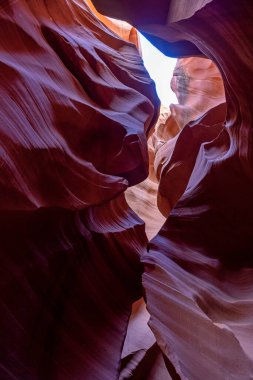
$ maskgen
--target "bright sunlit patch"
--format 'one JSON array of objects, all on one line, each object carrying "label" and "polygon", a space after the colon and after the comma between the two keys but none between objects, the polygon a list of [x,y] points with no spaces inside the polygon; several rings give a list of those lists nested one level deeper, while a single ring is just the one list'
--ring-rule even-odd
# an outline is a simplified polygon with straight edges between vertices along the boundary
[{"label": "bright sunlit patch", "polygon": [[162,53],[156,48],[143,36],[139,34],[142,52],[142,56],[144,64],[150,75],[156,84],[157,93],[160,99],[162,104],[168,107],[172,103],[178,103],[177,99],[170,87],[170,82],[173,75],[173,70],[176,63],[176,59],[172,58],[166,56]]}]

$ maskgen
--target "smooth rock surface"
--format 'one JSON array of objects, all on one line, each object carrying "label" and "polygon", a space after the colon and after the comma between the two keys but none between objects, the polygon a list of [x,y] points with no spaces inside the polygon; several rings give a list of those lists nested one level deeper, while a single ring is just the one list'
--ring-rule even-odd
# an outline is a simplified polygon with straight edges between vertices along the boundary
[{"label": "smooth rock surface", "polygon": [[145,69],[135,46],[119,37],[96,18],[83,1],[0,0],[0,179],[0,252],[1,258],[0,295],[0,380],[106,380],[119,379],[122,349],[133,302],[142,297],[140,256],[145,253],[147,242],[143,223],[128,206],[122,193],[130,185],[142,181],[148,174],[147,135],[156,121],[159,102],[153,83]]},{"label": "smooth rock surface", "polygon": [[[253,378],[253,321],[252,317],[253,287],[253,206],[252,195],[253,185],[252,102],[253,68],[252,64],[253,50],[252,46],[253,32],[252,20],[253,7],[250,1],[236,1],[214,0],[203,6],[203,2],[199,2],[199,7],[192,2],[192,11],[188,8],[177,9],[177,22],[170,23],[176,14],[169,14],[171,2],[161,0],[157,3],[140,1],[136,7],[133,2],[117,1],[116,12],[118,17],[125,19],[146,34],[151,41],[167,55],[182,57],[201,55],[213,60],[223,78],[227,107],[225,124],[212,124],[224,111],[224,107],[211,108],[206,116],[209,121],[204,123],[205,128],[200,124],[195,124],[194,129],[184,128],[177,141],[178,150],[173,152],[177,157],[175,162],[186,162],[185,170],[178,171],[174,178],[180,178],[182,188],[178,192],[178,186],[168,188],[169,183],[163,182],[163,178],[169,178],[167,169],[161,175],[163,200],[169,200],[163,213],[170,214],[162,229],[150,244],[150,249],[143,259],[145,267],[143,282],[146,293],[148,310],[151,315],[150,325],[160,347],[173,364],[178,375],[182,380],[223,379],[248,380]],[[104,0],[95,0],[101,9],[112,15]],[[217,129],[216,133],[205,136],[206,132],[214,131],[212,125]],[[145,13],[137,12],[141,7],[145,7]],[[191,158],[189,164],[187,157],[190,153]],[[186,175],[181,182],[182,172]]]}]

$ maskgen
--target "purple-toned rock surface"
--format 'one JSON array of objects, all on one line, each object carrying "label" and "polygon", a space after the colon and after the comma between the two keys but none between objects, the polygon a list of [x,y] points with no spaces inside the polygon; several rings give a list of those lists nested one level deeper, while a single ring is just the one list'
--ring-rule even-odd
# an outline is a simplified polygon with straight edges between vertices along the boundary
[{"label": "purple-toned rock surface", "polygon": [[0,201],[1,208],[27,210],[39,207],[56,206],[78,209],[110,199],[127,188],[128,184],[134,184],[145,178],[148,172],[148,159],[145,132],[148,132],[155,114],[153,102],[158,105],[153,84],[147,75],[137,51],[133,45],[124,41],[106,28],[90,11],[82,1],[61,2],[27,1],[8,2],[4,1],[1,5],[1,44],[0,48],[1,60],[1,124],[0,128],[2,148],[1,155],[1,178]]},{"label": "purple-toned rock surface", "polygon": [[[172,84],[181,104],[171,109],[176,128],[171,118],[162,133],[154,132],[168,140],[180,128],[180,134],[148,153],[147,139],[156,123],[159,103],[154,86],[134,45],[122,39],[100,22],[82,0],[20,0],[16,1],[2,0],[0,4],[0,179],[0,252],[1,256],[0,361],[0,380],[138,380],[253,380],[253,169],[252,164],[253,6],[249,0],[198,0],[191,2],[184,0],[128,0],[94,0],[101,13],[127,21],[140,30],[160,49],[166,54],[187,59],[178,63],[179,77],[188,70],[181,62],[194,62],[194,67],[183,86],[178,77]],[[158,206],[167,219],[157,235],[148,243],[144,223],[128,206],[124,193],[127,188],[141,182],[148,176],[149,167],[155,184],[155,169],[159,180]],[[147,304],[153,336],[141,329],[134,335],[133,321],[137,314],[135,306],[129,323],[132,304],[143,296]],[[212,86],[194,102],[187,103],[185,95],[192,96],[196,88],[203,92],[205,85],[192,87],[195,70],[203,79],[217,72],[217,92]],[[147,315],[143,303],[141,307],[144,327]],[[220,73],[224,83],[226,105],[224,99]],[[147,157],[155,153],[154,164]]]},{"label": "purple-toned rock surface", "polygon": [[[205,122],[186,127],[179,136],[174,149],[174,174],[178,162],[180,167],[174,179],[182,183],[181,191],[176,185],[174,191],[166,169],[161,174],[160,191],[169,204],[165,212],[172,210],[162,229],[152,241],[148,252],[143,259],[145,267],[143,282],[147,300],[147,307],[151,317],[150,325],[157,339],[158,344],[182,380],[222,379],[247,380],[253,378],[253,321],[252,317],[253,297],[253,202],[252,194],[253,186],[252,103],[253,67],[252,62],[253,50],[252,46],[253,32],[252,21],[253,7],[250,1],[236,1],[214,0],[209,2],[161,1],[155,3],[140,1],[136,6],[133,1],[113,1],[108,9],[104,0],[95,0],[100,10],[126,20],[142,31],[155,45],[169,55],[182,56],[204,55],[215,62],[223,78],[227,105],[226,121],[215,125],[225,108],[211,109]],[[213,135],[213,126],[217,129]]]},{"label": "purple-toned rock surface", "polygon": [[32,1],[0,1],[0,136],[0,243],[1,265],[0,287],[1,291],[0,324],[0,380],[90,380],[117,379],[119,375],[122,347],[133,302],[142,296],[140,255],[145,253],[147,242],[142,221],[128,208],[123,192],[128,186],[142,181],[148,175],[148,153],[146,136],[157,118],[158,101],[153,82],[149,77],[135,46],[123,40],[104,26],[82,1]]}]

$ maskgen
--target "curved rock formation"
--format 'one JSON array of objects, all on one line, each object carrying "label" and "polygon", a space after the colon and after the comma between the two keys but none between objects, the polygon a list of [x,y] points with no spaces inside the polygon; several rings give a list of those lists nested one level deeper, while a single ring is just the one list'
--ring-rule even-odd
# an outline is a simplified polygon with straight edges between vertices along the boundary
[{"label": "curved rock formation", "polygon": [[[158,183],[156,175],[160,176],[158,204],[162,212],[167,215],[183,193],[190,177],[196,158],[199,145],[204,141],[212,139],[218,135],[223,125],[226,108],[224,94],[223,83],[217,68],[212,61],[204,58],[188,58],[178,60],[172,80],[172,87],[178,96],[179,104],[171,105],[172,113],[163,108],[156,126],[155,130],[149,140],[148,144],[150,152],[150,163],[149,178],[142,183],[131,188],[126,191],[126,199],[135,212],[145,221],[146,234],[149,239],[155,236],[161,227],[165,220],[158,211],[157,207]],[[136,370],[132,362],[130,367],[134,373],[142,368],[142,375],[158,376],[167,379],[169,375],[164,375],[163,357],[159,365],[149,368],[144,358],[149,355],[149,351],[155,349],[150,346],[150,340],[153,341],[146,322],[149,315],[143,306],[132,314],[132,321],[128,328],[128,335],[124,346],[131,347],[133,352],[137,351],[134,357],[136,364]],[[201,124],[195,121],[183,129],[179,135],[180,128],[184,127],[183,122],[197,119]],[[124,374],[128,373],[124,370]]]},{"label": "curved rock formation", "polygon": [[126,189],[128,183],[132,185],[145,178],[148,172],[148,157],[145,136],[156,117],[153,104],[158,105],[153,83],[148,77],[135,48],[112,33],[97,20],[82,2],[47,2],[39,1],[35,3],[20,1],[14,4],[4,1],[1,6],[1,62],[2,84],[1,109],[3,110],[1,127],[2,155],[1,176],[3,180],[1,188],[1,208],[10,209],[31,209],[48,206],[59,206],[69,208],[80,208],[110,199]]},{"label": "curved rock formation", "polygon": [[[143,254],[146,242],[143,223],[130,211],[122,198],[118,198],[110,203],[100,206],[89,208],[81,213],[52,208],[44,209],[32,212],[1,212],[1,340],[0,344],[1,358],[0,378],[4,380],[11,379],[93,379],[117,379],[120,366],[121,352],[132,303],[141,295],[140,284],[141,269],[138,255]],[[122,246],[122,242],[129,243]]]},{"label": "curved rock formation", "polygon": [[[175,162],[186,162],[185,149],[192,155],[190,167],[186,168],[186,177],[178,196],[173,199],[173,191],[167,191],[168,183],[163,185],[163,195],[173,209],[162,229],[150,244],[150,250],[144,257],[145,271],[143,279],[151,320],[150,324],[160,347],[166,356],[173,364],[178,376],[183,380],[224,379],[248,380],[253,378],[253,328],[252,315],[253,293],[253,243],[252,236],[253,224],[252,215],[253,211],[252,194],[253,185],[252,154],[252,112],[251,99],[253,75],[252,60],[253,53],[252,46],[253,31],[252,24],[253,8],[251,2],[244,0],[240,2],[220,0],[192,2],[181,8],[175,7],[176,1],[140,2],[136,5],[132,2],[118,1],[107,10],[105,0],[95,0],[101,9],[112,15],[125,19],[146,34],[154,44],[166,53],[175,56],[203,55],[213,60],[220,70],[224,83],[227,104],[226,125],[219,125],[215,135],[205,136],[205,128],[197,125],[195,136],[188,126],[177,145]],[[213,120],[213,112],[211,111],[207,118]],[[142,7],[146,7],[143,13],[137,11]],[[166,171],[160,176],[167,175]]]},{"label": "curved rock formation", "polygon": [[140,256],[145,252],[147,243],[143,223],[125,202],[123,191],[129,186],[142,181],[148,174],[147,135],[157,118],[158,100],[153,82],[149,77],[135,46],[123,40],[104,26],[90,11],[83,1],[5,0],[0,2],[0,65],[1,69],[0,124],[1,141],[0,146],[0,228],[1,278],[0,379],[39,380],[117,379],[119,375],[121,354],[132,303],[142,296]]},{"label": "curved rock formation", "polygon": [[[251,99],[253,75],[252,63],[253,49],[252,4],[246,0],[198,0],[191,2],[184,0],[139,0],[94,0],[101,11],[128,21],[146,34],[153,43],[167,54],[179,57],[200,56],[199,60],[179,61],[179,68],[190,62],[208,62],[204,56],[215,62],[223,78],[227,105],[226,120],[224,124],[225,107],[221,89],[202,107],[191,102],[190,113],[180,112],[188,107],[183,96],[180,106],[174,106],[176,125],[166,124],[153,140],[155,144],[184,127],[171,144],[170,153],[163,151],[165,144],[156,146],[160,164],[155,163],[159,177],[159,205],[167,219],[155,238],[148,243],[143,222],[129,207],[123,194],[127,187],[142,182],[148,175],[148,157],[147,138],[157,118],[158,101],[153,82],[148,76],[135,46],[123,40],[97,19],[82,0],[17,1],[1,0],[0,5],[0,37],[1,92],[0,199],[1,307],[0,378],[4,380],[110,380],[119,378],[161,380],[253,380],[253,280],[252,122]],[[145,350],[126,347],[123,355],[122,351],[132,304],[144,294],[151,317],[150,324],[156,340],[145,341]],[[143,290],[141,286],[142,260],[144,265]],[[178,79],[172,83],[177,92],[180,85]],[[189,80],[185,89],[191,93]],[[212,74],[217,70],[211,65]]]},{"label": "curved rock formation", "polygon": [[[195,121],[213,108],[225,102],[225,99],[223,83],[220,73],[214,62],[209,59],[198,57],[191,57],[189,58],[183,58],[178,60],[173,73],[173,77],[171,81],[171,87],[177,96],[179,104],[172,104],[170,107],[172,116],[181,130],[186,125],[191,121]],[[224,121],[224,116],[222,115],[222,121]]]},{"label": "curved rock formation", "polygon": [[106,17],[99,13],[94,6],[91,0],[85,0],[85,1],[89,6],[93,13],[94,14],[112,31],[125,40],[129,42],[134,43],[139,51],[140,53],[141,51],[140,42],[139,40],[138,33],[136,29],[126,22]]},{"label": "curved rock formation", "polygon": [[[204,58],[193,57],[179,59],[173,73],[173,77],[171,81],[171,86],[177,96],[179,104],[170,104],[171,114],[164,126],[158,128],[153,139],[155,146],[156,154],[154,162],[155,172],[160,180],[159,184],[158,205],[162,213],[167,216],[171,210],[185,191],[194,167],[201,144],[214,140],[222,131],[226,113],[226,107],[223,83],[221,76],[216,65],[208,59]],[[173,131],[183,130],[177,134]]]},{"label": "curved rock formation", "polygon": [[157,207],[158,180],[157,179],[154,166],[156,154],[155,150],[158,143],[159,131],[166,129],[166,131],[170,131],[173,133],[172,129],[167,126],[167,121],[170,114],[169,110],[162,107],[157,123],[148,141],[149,161],[149,175],[147,179],[140,183],[127,189],[125,193],[128,204],[145,223],[145,230],[149,241],[158,233],[165,220],[165,219]]}]

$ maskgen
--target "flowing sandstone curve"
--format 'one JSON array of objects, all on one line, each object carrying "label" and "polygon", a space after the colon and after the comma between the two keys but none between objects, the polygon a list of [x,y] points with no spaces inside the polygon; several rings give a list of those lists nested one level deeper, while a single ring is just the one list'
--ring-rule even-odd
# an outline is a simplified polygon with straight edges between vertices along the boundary
[{"label": "flowing sandstone curve", "polygon": [[[195,163],[199,148],[202,144],[215,139],[223,129],[226,112],[226,106],[223,82],[219,71],[217,67],[210,59],[197,57],[179,59],[174,70],[171,82],[171,86],[178,99],[178,104],[170,104],[171,114],[164,126],[158,129],[154,134],[156,138],[154,141],[156,153],[154,161],[154,169],[156,174],[159,179],[158,198],[158,205],[162,213],[167,216],[171,210],[185,191]],[[182,131],[173,136],[172,131]]]},{"label": "flowing sandstone curve", "polygon": [[182,58],[178,60],[174,70],[171,82],[171,87],[178,99],[178,104],[172,104],[170,107],[172,116],[175,120],[179,127],[181,129],[191,121],[195,121],[213,108],[225,102],[224,88],[222,78],[217,66],[210,59],[199,57],[190,57],[188,58]]},{"label": "flowing sandstone curve", "polygon": [[[164,216],[161,213],[157,206],[158,181],[157,179],[154,166],[155,160],[155,149],[157,145],[157,139],[161,137],[159,131],[166,129],[166,139],[168,135],[173,136],[175,132],[173,128],[175,122],[172,127],[167,125],[167,121],[170,115],[170,111],[166,106],[161,106],[160,110],[160,114],[157,122],[148,141],[149,161],[149,177],[140,183],[127,189],[125,193],[126,199],[129,205],[145,223],[145,229],[148,240],[151,240],[159,231],[165,220]],[[178,128],[175,129],[178,133]]]},{"label": "flowing sandstone curve", "polygon": [[[167,54],[179,56],[204,55],[216,62],[223,78],[227,105],[226,121],[224,126],[220,124],[216,135],[207,140],[195,140],[190,128],[186,128],[178,148],[176,162],[184,160],[185,147],[195,156],[193,166],[186,171],[190,174],[184,183],[186,187],[180,199],[172,203],[173,209],[159,234],[151,241],[149,253],[144,256],[145,272],[143,278],[143,283],[146,293],[148,309],[151,315],[150,325],[164,354],[173,364],[178,376],[183,380],[223,379],[246,380],[253,379],[253,322],[252,318],[253,296],[253,241],[252,237],[253,223],[253,204],[252,197],[253,183],[252,106],[251,102],[253,83],[252,49],[253,31],[252,21],[253,7],[250,1],[236,1],[214,0],[203,6],[203,1],[198,11],[195,3],[193,13],[182,7],[180,18],[177,10],[177,22],[169,23],[175,16],[168,14],[170,2],[166,0],[141,2],[135,6],[134,2],[117,1],[115,13],[106,8],[106,1],[96,0],[96,4],[108,14],[125,19],[146,34],[154,44]],[[206,116],[210,120],[215,119],[216,112],[211,110]],[[164,185],[164,197],[171,199]],[[202,133],[201,125],[197,124],[195,130]],[[219,115],[225,110],[216,109]],[[143,13],[137,11],[145,6]],[[191,151],[190,140],[194,143]]]},{"label": "flowing sandstone curve", "polygon": [[143,223],[128,206],[122,193],[128,186],[142,181],[148,173],[147,135],[155,122],[159,103],[153,82],[148,75],[135,46],[123,40],[104,26],[90,11],[83,1],[1,0],[0,5],[0,134],[0,232],[1,275],[0,380],[107,380],[118,379],[120,368],[121,354],[132,303],[142,296],[140,256],[145,253],[147,242]]},{"label": "flowing sandstone curve", "polygon": [[120,37],[127,41],[135,44],[140,53],[141,53],[141,48],[138,33],[136,29],[126,22],[106,17],[99,13],[94,6],[91,0],[85,0],[85,1],[92,11],[100,21],[102,21],[106,26]]},{"label": "flowing sandstone curve", "polygon": [[12,209],[33,209],[38,207],[55,206],[70,208],[81,208],[110,199],[126,189],[128,184],[132,185],[145,178],[148,172],[148,154],[146,146],[146,136],[156,117],[154,106],[159,106],[153,83],[143,67],[142,61],[133,45],[122,40],[96,19],[82,1],[62,2],[27,1],[1,2],[1,100],[1,137],[2,145],[0,170],[2,181],[0,202],[1,208]]},{"label": "flowing sandstone curve", "polygon": [[[116,199],[101,206],[95,206],[79,213],[61,209],[46,208],[31,212],[1,212],[0,222],[1,232],[1,308],[0,376],[1,380],[22,379],[61,379],[66,380],[87,379],[106,380],[117,379],[120,366],[121,352],[132,303],[141,296],[140,279],[142,270],[139,257],[143,253],[146,242],[143,224],[128,207],[121,195]],[[121,246],[124,241],[128,243]]]},{"label": "flowing sandstone curve", "polygon": [[[212,139],[218,134],[222,127],[226,111],[223,83],[219,71],[213,62],[205,58],[180,58],[175,68],[172,80],[172,87],[178,98],[179,104],[170,105],[171,111],[161,106],[160,116],[152,135],[148,141],[148,145],[150,153],[150,163],[149,176],[145,181],[126,190],[126,199],[130,206],[145,222],[146,233],[149,240],[157,234],[166,219],[158,212],[157,203],[157,197],[159,188],[158,206],[166,216],[184,191],[193,167],[197,149],[193,147],[202,142],[204,138]],[[134,355],[133,363],[128,364],[132,371],[138,372],[138,368],[145,365],[146,372],[142,369],[142,376],[148,373],[153,376],[165,376],[162,371],[162,362],[157,366],[147,371],[148,366],[145,362],[145,357],[152,348],[153,338],[147,325],[149,314],[142,303],[132,314],[124,347],[123,354],[126,350],[139,353]],[[158,181],[156,176],[161,177],[158,188]],[[167,198],[171,201],[168,207]],[[191,121],[189,126],[183,125]],[[162,197],[164,192],[166,198]],[[123,373],[127,373],[126,368]],[[201,125],[197,124],[201,121]]]}]

